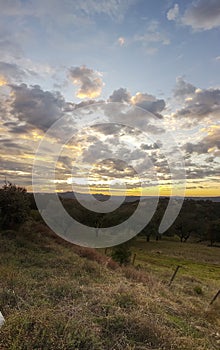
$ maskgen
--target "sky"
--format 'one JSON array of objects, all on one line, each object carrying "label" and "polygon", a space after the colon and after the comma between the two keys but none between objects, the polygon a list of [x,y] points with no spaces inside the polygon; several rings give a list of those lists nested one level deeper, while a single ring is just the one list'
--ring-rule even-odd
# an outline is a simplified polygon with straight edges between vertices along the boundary
[{"label": "sky", "polygon": [[1,135],[0,180],[3,185],[5,178],[32,191],[33,163],[42,176],[40,190],[48,191],[55,186],[56,191],[68,191],[108,193],[111,185],[113,194],[122,194],[126,185],[128,195],[145,194],[200,196],[220,196],[219,184],[220,176],[220,0],[179,1],[163,0],[43,0],[0,0],[0,127]]}]

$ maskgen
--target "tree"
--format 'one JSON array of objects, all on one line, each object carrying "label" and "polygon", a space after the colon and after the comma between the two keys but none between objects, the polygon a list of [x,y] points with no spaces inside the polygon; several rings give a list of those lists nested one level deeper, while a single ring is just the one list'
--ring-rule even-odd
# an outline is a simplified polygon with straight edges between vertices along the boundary
[{"label": "tree", "polygon": [[17,186],[11,183],[6,181],[4,186],[0,190],[0,224],[3,229],[10,229],[26,221],[28,217],[30,210],[29,200],[27,192],[25,188]]},{"label": "tree", "polygon": [[156,240],[158,240],[160,239],[159,235],[160,235],[158,232],[158,227],[156,222],[154,218],[144,227],[144,228],[141,232],[140,234],[145,236],[146,237],[146,241],[149,242],[151,236],[155,236]]},{"label": "tree", "polygon": [[215,243],[220,241],[220,219],[212,221],[211,221],[209,225],[208,236],[208,237],[210,241],[211,247]]},{"label": "tree", "polygon": [[121,265],[127,265],[131,260],[131,253],[132,255],[130,248],[130,244],[127,242],[116,246],[113,248],[111,256],[113,260],[117,262]]}]

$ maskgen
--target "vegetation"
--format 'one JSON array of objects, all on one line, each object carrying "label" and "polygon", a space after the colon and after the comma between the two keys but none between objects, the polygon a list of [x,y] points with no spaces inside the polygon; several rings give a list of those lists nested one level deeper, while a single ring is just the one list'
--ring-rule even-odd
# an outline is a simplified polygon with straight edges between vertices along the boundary
[{"label": "vegetation", "polygon": [[[137,268],[130,266],[121,267],[101,252],[93,249],[78,247],[65,242],[56,236],[43,224],[29,220],[17,230],[1,230],[0,241],[1,260],[0,265],[0,309],[7,320],[0,330],[0,349],[62,349],[90,349],[99,350],[121,349],[208,350],[215,349],[219,341],[218,335],[220,303],[218,298],[213,305],[207,306],[219,287],[219,248],[203,246],[191,243],[182,244],[178,242],[163,240],[159,242],[146,242],[140,239],[132,242],[131,251],[137,253]],[[184,265],[189,268],[180,270],[171,288],[167,286],[176,263]],[[195,254],[195,247],[201,248],[201,253]]]},{"label": "vegetation", "polygon": [[13,228],[24,222],[28,217],[30,209],[29,197],[25,188],[14,185],[6,181],[4,186],[0,190],[0,224],[2,228]]},{"label": "vegetation", "polygon": [[[30,350],[34,349],[51,350],[114,350],[214,350],[219,348],[220,342],[219,328],[220,298],[216,299],[213,304],[209,305],[219,289],[220,278],[219,269],[220,260],[218,247],[207,245],[214,237],[215,244],[219,239],[218,223],[219,218],[218,205],[215,203],[206,219],[210,225],[202,225],[204,214],[209,206],[207,202],[199,203],[190,201],[185,204],[180,217],[167,234],[159,239],[154,231],[166,206],[166,200],[161,200],[148,232],[146,228],[137,239],[108,250],[106,255],[102,249],[98,250],[71,245],[52,233],[43,222],[36,208],[32,197],[28,209],[21,222],[17,222],[13,215],[4,229],[0,229],[0,309],[6,320],[0,331],[0,350]],[[100,214],[86,217],[86,211],[70,200],[63,201],[73,216],[96,227],[104,227],[111,223],[110,214]],[[112,219],[113,223],[130,215],[135,206],[125,202]],[[182,244],[179,239],[181,230],[185,232],[190,231],[190,235]],[[181,266],[171,286],[169,282],[177,266]],[[129,263],[131,255],[136,254],[135,267]],[[193,223],[186,230],[184,223],[185,217]],[[193,225],[197,215],[197,219],[200,229]],[[26,191],[21,191],[22,195],[26,202]],[[4,209],[1,213],[1,223],[4,217]],[[15,194],[20,193],[15,185]],[[147,234],[151,240],[147,242]]]},{"label": "vegetation", "polygon": [[121,265],[126,265],[130,263],[131,259],[131,251],[129,242],[125,242],[127,243],[124,243],[114,247],[111,254],[112,259],[119,263]]},{"label": "vegetation", "polygon": [[[199,242],[208,242],[212,245],[220,243],[220,202],[213,202],[209,200],[201,200],[196,201],[191,199],[185,199],[180,213],[173,225],[165,234],[165,236],[174,237],[179,237],[180,242],[185,242],[189,240],[193,240]],[[96,214],[83,207],[74,199],[62,199],[62,203],[69,214],[80,222],[89,226],[97,227],[97,233],[99,227],[107,227],[119,224],[131,216],[136,209],[139,202],[126,203],[122,204],[118,209],[112,212],[104,214],[100,213]],[[168,203],[168,198],[161,198],[156,211],[151,221],[140,233],[140,235],[145,237],[148,242],[152,239],[161,240],[162,236],[157,232],[162,218]]]}]

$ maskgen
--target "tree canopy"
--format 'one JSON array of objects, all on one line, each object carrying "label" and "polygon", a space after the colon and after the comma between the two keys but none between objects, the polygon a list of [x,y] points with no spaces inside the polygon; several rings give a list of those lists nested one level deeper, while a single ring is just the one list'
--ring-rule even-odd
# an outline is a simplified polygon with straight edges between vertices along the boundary
[{"label": "tree canopy", "polygon": [[10,229],[24,222],[27,218],[29,214],[30,209],[29,202],[29,198],[26,189],[22,187],[16,186],[16,185],[6,181],[2,188],[0,188],[0,224],[3,229]]}]

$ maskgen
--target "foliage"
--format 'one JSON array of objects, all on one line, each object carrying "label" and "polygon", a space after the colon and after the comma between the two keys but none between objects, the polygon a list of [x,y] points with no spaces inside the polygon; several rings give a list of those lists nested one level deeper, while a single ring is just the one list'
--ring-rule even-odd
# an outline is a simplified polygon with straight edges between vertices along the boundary
[{"label": "foliage", "polygon": [[[216,221],[220,220],[220,202],[215,202],[208,200],[195,200],[185,198],[181,211],[173,224],[164,234],[171,237],[178,236],[181,242],[185,242],[192,239],[199,242],[208,241],[212,244],[220,241],[220,231],[216,222]],[[137,207],[139,201],[131,202],[125,202],[117,209],[109,213],[97,213],[88,210],[81,205],[77,200],[68,198],[61,198],[62,204],[69,214],[70,216],[87,226],[96,227],[98,236],[100,228],[110,227],[118,225],[128,219],[133,214]],[[159,240],[163,237],[158,232],[161,221],[167,207],[169,199],[167,198],[160,198],[157,208],[153,217],[140,233],[141,236],[145,236],[148,242],[152,239]],[[149,200],[149,206],[151,203],[149,198]]]},{"label": "foliage", "polygon": [[208,230],[208,234],[210,241],[211,245],[212,245],[216,242],[220,242],[220,219],[216,220],[214,220],[209,223]]},{"label": "foliage", "polygon": [[130,246],[128,242],[115,246],[112,250],[112,251],[111,255],[112,259],[119,263],[121,265],[127,265],[131,260],[131,254]]},{"label": "foliage", "polygon": [[30,212],[29,201],[26,188],[21,187],[17,186],[7,181],[4,186],[0,190],[0,217],[1,227],[5,229],[9,229],[14,227],[26,221]]},{"label": "foliage", "polygon": [[188,239],[193,238],[198,240],[198,242],[206,241],[210,241],[212,246],[216,242],[220,242],[220,232],[219,225],[220,203],[207,200],[197,200],[185,199],[179,215],[173,225],[169,229],[166,234],[172,236],[177,235],[180,239],[181,242],[186,242]]}]

